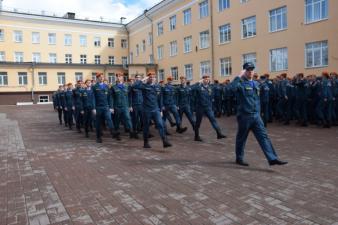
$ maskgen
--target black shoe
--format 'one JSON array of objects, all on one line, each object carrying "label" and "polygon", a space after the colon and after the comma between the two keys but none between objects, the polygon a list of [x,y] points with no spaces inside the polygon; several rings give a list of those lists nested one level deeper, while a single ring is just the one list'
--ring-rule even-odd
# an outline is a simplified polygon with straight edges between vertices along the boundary
[{"label": "black shoe", "polygon": [[86,139],[87,138],[89,138],[89,133],[87,131],[85,134]]},{"label": "black shoe", "polygon": [[82,133],[81,129],[77,129],[78,134],[79,133]]},{"label": "black shoe", "polygon": [[246,162],[242,160],[236,160],[236,164],[240,165],[241,166],[248,166],[250,165]]},{"label": "black shoe", "polygon": [[102,139],[101,138],[97,138],[96,141],[96,143],[102,143]]},{"label": "black shoe", "polygon": [[176,125],[176,123],[170,123],[171,127],[175,127]]},{"label": "black shoe", "polygon": [[276,159],[276,160],[269,161],[269,165],[271,166],[276,165],[283,165],[288,164],[288,162],[279,160],[280,159]]},{"label": "black shoe", "polygon": [[166,133],[166,135],[169,136],[171,136],[171,132],[170,134],[167,130]]},{"label": "black shoe", "polygon": [[144,140],[144,144],[143,148],[151,148],[151,146],[149,144],[148,140]]},{"label": "black shoe", "polygon": [[224,135],[221,133],[217,133],[217,139],[221,139],[226,138],[226,135]]},{"label": "black shoe", "polygon": [[163,139],[163,147],[166,148],[173,146],[172,145],[169,141],[165,139],[164,141]]},{"label": "black shoe", "polygon": [[119,133],[115,135],[114,134],[114,138],[118,141],[121,141],[120,134]]},{"label": "black shoe", "polygon": [[185,132],[186,130],[187,132],[187,127],[181,128],[182,127],[176,129],[177,134],[178,133],[180,133],[180,134]]},{"label": "black shoe", "polygon": [[136,132],[134,132],[134,137],[135,139],[139,139],[138,133]]},{"label": "black shoe", "polygon": [[194,141],[202,142],[203,141],[200,136],[195,136]]},{"label": "black shoe", "polygon": [[154,136],[154,134],[153,136],[150,132],[148,135],[148,138],[153,138]]}]

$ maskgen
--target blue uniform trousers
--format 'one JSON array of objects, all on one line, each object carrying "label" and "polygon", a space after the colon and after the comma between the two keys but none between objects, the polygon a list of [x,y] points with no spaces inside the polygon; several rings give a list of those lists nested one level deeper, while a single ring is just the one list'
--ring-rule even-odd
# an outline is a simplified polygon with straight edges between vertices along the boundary
[{"label": "blue uniform trousers", "polygon": [[190,106],[186,105],[188,106],[183,106],[179,107],[179,113],[181,121],[182,121],[183,112],[185,114],[193,128],[195,128],[196,124],[196,122],[190,109]]},{"label": "blue uniform trousers", "polygon": [[101,127],[102,123],[106,122],[107,125],[110,130],[114,129],[113,128],[112,120],[111,115],[111,113],[109,109],[107,108],[97,108],[96,111],[96,137],[99,138],[101,137]]},{"label": "blue uniform trousers", "polygon": [[135,131],[137,132],[141,130],[143,118],[142,120],[142,107],[143,109],[142,105],[134,105],[133,108],[133,112],[131,113],[132,117],[132,122],[134,130]]},{"label": "blue uniform trousers", "polygon": [[201,107],[201,106],[196,108],[196,125],[195,129],[199,130],[202,120],[203,116],[206,115],[210,122],[212,126],[216,131],[216,132],[220,132],[220,129],[215,118],[214,112],[213,112],[211,107]]},{"label": "blue uniform trousers", "polygon": [[93,122],[92,110],[90,109],[84,109],[84,116],[83,114],[84,122],[85,132],[87,133],[89,132],[89,128],[90,128]]},{"label": "blue uniform trousers", "polygon": [[119,129],[119,124],[122,122],[126,129],[127,129],[130,131],[132,130],[132,126],[131,119],[128,107],[119,107],[114,109],[114,127],[116,131]]},{"label": "blue uniform trousers", "polygon": [[251,115],[241,115],[237,116],[238,126],[238,130],[236,138],[236,160],[244,161],[244,149],[250,129],[254,134],[268,161],[276,160],[278,158],[276,153],[268,136],[262,120],[259,114],[255,114]]},{"label": "blue uniform trousers", "polygon": [[165,138],[165,131],[162,118],[161,119],[161,114],[159,110],[157,111],[143,111],[143,133],[144,140],[148,139],[149,135],[149,129],[151,120],[155,121],[155,124],[157,128],[162,139],[163,141]]},{"label": "blue uniform trousers", "polygon": [[178,112],[177,109],[176,105],[168,105],[170,106],[165,106],[165,110],[163,112],[163,123],[166,123],[166,119],[168,119],[170,121],[168,118],[170,116],[169,113],[171,112],[174,116],[176,123],[177,128],[180,128],[181,124],[181,120]]}]

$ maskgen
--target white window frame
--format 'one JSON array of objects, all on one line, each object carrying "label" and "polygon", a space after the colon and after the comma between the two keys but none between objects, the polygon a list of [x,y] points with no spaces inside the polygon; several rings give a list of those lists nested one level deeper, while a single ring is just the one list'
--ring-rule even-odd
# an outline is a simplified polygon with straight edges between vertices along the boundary
[{"label": "white window frame", "polygon": [[121,59],[122,65],[124,66],[128,65],[128,57],[126,56],[122,56]]},{"label": "white window frame", "polygon": [[24,53],[22,52],[15,52],[14,55],[14,61],[18,63],[20,63],[24,62]]},{"label": "white window frame", "polygon": [[161,45],[157,47],[157,58],[158,60],[162,60],[164,55],[164,47],[165,46]]},{"label": "white window frame", "polygon": [[49,102],[49,95],[39,95],[39,103],[45,103]]},{"label": "white window frame", "polygon": [[251,53],[246,53],[242,55],[242,65],[248,62],[250,62],[254,64],[255,65],[255,69],[257,72],[257,53],[255,52],[249,52]]},{"label": "white window frame", "polygon": [[223,77],[231,76],[232,74],[232,62],[231,57],[224,57],[219,60],[220,66],[220,76]]},{"label": "white window frame", "polygon": [[80,80],[81,81],[83,81],[83,73],[81,72],[75,72],[75,77],[74,75],[75,79],[75,83]]},{"label": "white window frame", "polygon": [[116,74],[114,73],[108,73],[108,82],[111,84],[115,84],[116,82]]},{"label": "white window frame", "polygon": [[140,52],[139,48],[139,44],[136,44],[136,51],[135,49],[136,55],[134,56],[138,57]]},{"label": "white window frame", "polygon": [[80,64],[87,64],[87,55],[85,54],[81,54],[80,57]]},{"label": "white window frame", "polygon": [[64,72],[57,72],[57,77],[58,85],[64,85],[66,82],[66,76]]},{"label": "white window frame", "polygon": [[269,59],[270,65],[270,72],[275,72],[284,71],[288,70],[288,50],[285,46],[284,48],[280,48],[272,49],[270,51],[270,61]]},{"label": "white window frame", "polygon": [[72,44],[72,35],[70,34],[65,34],[64,37],[64,45],[67,46],[71,46]]},{"label": "white window frame", "polygon": [[187,81],[188,80],[193,80],[193,64],[187,64],[185,65],[184,66],[184,73]]},{"label": "white window frame", "polygon": [[94,37],[94,47],[101,47],[101,37]]},{"label": "white window frame", "polygon": [[169,30],[172,31],[176,29],[177,23],[177,19],[176,15],[174,15],[170,17],[169,20]]},{"label": "white window frame", "polygon": [[32,62],[39,63],[41,62],[41,53],[39,52],[33,52],[32,55]]},{"label": "white window frame", "polygon": [[[280,31],[285,30],[288,28],[287,13],[287,7],[285,6],[277,8],[276,8],[269,11],[269,32],[276,32]],[[276,29],[273,29],[273,25],[274,23],[274,28]],[[281,19],[280,20],[280,21],[277,20]],[[284,23],[285,21],[285,25]],[[278,28],[279,27],[281,28]]]},{"label": "white window frame", "polygon": [[4,29],[0,29],[0,42],[3,42],[5,38],[5,34]]},{"label": "white window frame", "polygon": [[8,86],[8,76],[7,72],[2,72],[1,70],[0,75],[0,86]]},{"label": "white window frame", "polygon": [[146,50],[146,41],[144,40],[142,40],[142,52],[145,52]]},{"label": "white window frame", "polygon": [[32,44],[40,44],[40,32],[32,32]]},{"label": "white window frame", "polygon": [[65,54],[65,63],[68,64],[72,64],[72,54]]},{"label": "white window frame", "polygon": [[218,0],[218,11],[221,12],[225,10],[226,9],[230,8],[230,0]]},{"label": "white window frame", "polygon": [[211,75],[211,71],[212,73],[211,68],[210,61],[208,60],[206,61],[204,61],[200,62],[200,77],[203,77],[203,75]]},{"label": "white window frame", "polygon": [[175,40],[176,41],[171,41],[169,45],[170,45],[169,49],[170,57],[172,57],[177,56],[178,52],[178,50],[177,41]]},{"label": "white window frame", "polygon": [[157,36],[160,36],[164,34],[164,28],[162,20],[161,22],[158,22],[157,25]]},{"label": "white window frame", "polygon": [[56,33],[48,33],[48,44],[51,45],[56,45]]},{"label": "white window frame", "polygon": [[24,86],[28,85],[28,77],[27,72],[18,72],[18,82],[19,86]]},{"label": "white window frame", "polygon": [[55,63],[53,64],[57,63],[57,54],[55,53],[49,53],[49,63]]},{"label": "white window frame", "polygon": [[85,35],[80,35],[79,37],[80,43],[80,47],[86,47],[87,45],[87,36]]},{"label": "white window frame", "polygon": [[[242,39],[246,39],[255,37],[257,34],[256,17],[257,16],[252,16],[242,19],[241,23],[242,23],[241,29],[242,33]],[[247,36],[244,36],[244,27],[246,27]],[[253,34],[249,35],[248,36],[249,31]],[[254,22],[253,20],[254,18]]]},{"label": "white window frame", "polygon": [[23,32],[18,30],[14,30],[13,33],[13,39],[15,43],[22,43],[23,41]]},{"label": "white window frame", "polygon": [[199,18],[201,19],[205,18],[209,16],[209,1],[207,0],[205,0],[199,3]]},{"label": "white window frame", "polygon": [[185,9],[183,12],[183,25],[188,25],[192,23],[192,13],[191,8],[187,8],[189,9]]},{"label": "white window frame", "polygon": [[121,39],[121,48],[126,49],[124,48],[128,48],[128,40],[126,39]]},{"label": "white window frame", "polygon": [[[307,43],[305,45],[305,68],[314,68],[327,67],[329,64],[329,55],[328,50],[329,52],[328,41],[326,40],[322,41],[319,41]],[[315,65],[315,56],[316,50],[318,54],[318,50],[319,52],[320,59],[320,63],[319,65]],[[312,65],[308,65],[308,52],[311,51],[311,55]],[[325,64],[325,56],[327,59],[327,64]]]},{"label": "white window frame", "polygon": [[187,53],[192,52],[192,36],[186,36],[188,37],[184,37],[184,42],[183,49],[184,53]]},{"label": "white window frame", "polygon": [[108,56],[108,64],[110,65],[114,65],[115,63],[115,57],[113,56]]},{"label": "white window frame", "polygon": [[210,34],[209,30],[205,30],[207,31],[200,32],[200,44],[199,42],[200,49],[206,49],[210,47]]},{"label": "white window frame", "polygon": [[229,23],[227,24],[226,24],[219,26],[219,44],[225,44],[231,42],[231,24]]},{"label": "white window frame", "polygon": [[48,83],[47,73],[45,72],[39,72],[38,75],[39,85],[42,86],[46,86]]},{"label": "white window frame", "polygon": [[115,39],[113,38],[108,38],[108,47],[110,48],[114,48],[115,46]]},{"label": "white window frame", "polygon": [[6,56],[5,51],[0,51],[0,62],[5,62],[6,60]]},{"label": "white window frame", "polygon": [[173,77],[173,80],[177,81],[178,79],[178,67],[176,66],[170,68],[172,79]]},{"label": "white window frame", "polygon": [[97,65],[101,64],[101,56],[99,55],[95,55],[94,58],[94,63]]},{"label": "white window frame", "polygon": [[[304,20],[306,24],[309,24],[324,20],[328,19],[329,10],[328,1],[329,0],[305,0],[304,2],[305,12],[304,16]],[[315,4],[319,4],[319,12],[317,12],[317,16],[320,18],[315,18]],[[308,12],[309,8],[310,8],[312,14],[312,18],[308,18]],[[325,7],[325,9],[326,15],[323,15],[323,7]],[[317,6],[318,8],[318,5]]]},{"label": "white window frame", "polygon": [[163,81],[164,80],[164,76],[165,72],[164,69],[159,69],[158,72],[158,81]]}]

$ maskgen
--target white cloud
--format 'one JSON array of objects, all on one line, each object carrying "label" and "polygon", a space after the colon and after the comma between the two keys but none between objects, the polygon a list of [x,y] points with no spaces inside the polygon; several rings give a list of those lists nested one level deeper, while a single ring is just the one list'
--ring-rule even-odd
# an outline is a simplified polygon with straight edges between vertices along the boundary
[{"label": "white cloud", "polygon": [[125,17],[127,18],[126,22],[130,21],[143,13],[144,10],[151,7],[159,2],[161,0],[139,0],[132,3],[127,3],[131,1],[125,0],[95,0],[97,1],[89,0],[59,0],[55,1],[49,0],[4,0],[3,5],[5,9],[12,8],[16,8],[17,10],[28,11],[32,13],[40,13],[44,10],[46,14],[54,14],[54,13],[58,16],[63,16],[67,12],[75,12],[77,18],[88,18],[92,20],[99,20],[101,16],[103,19],[115,22],[119,22],[121,17]]}]

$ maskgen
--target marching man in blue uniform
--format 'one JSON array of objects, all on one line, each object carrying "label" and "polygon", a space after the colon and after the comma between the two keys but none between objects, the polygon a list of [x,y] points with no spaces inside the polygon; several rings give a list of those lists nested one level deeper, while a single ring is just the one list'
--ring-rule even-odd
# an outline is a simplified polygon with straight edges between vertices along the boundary
[{"label": "marching man in blue uniform", "polygon": [[236,163],[242,166],[249,166],[249,164],[244,161],[244,149],[247,138],[250,130],[253,132],[263,151],[268,161],[270,166],[275,165],[283,165],[288,163],[280,160],[277,155],[268,136],[262,120],[260,114],[260,90],[259,83],[253,80],[254,70],[255,67],[253,63],[249,62],[243,65],[243,70],[240,75],[233,80],[231,84],[232,88],[235,92],[237,96],[238,106],[237,114],[238,128],[236,139]]}]

